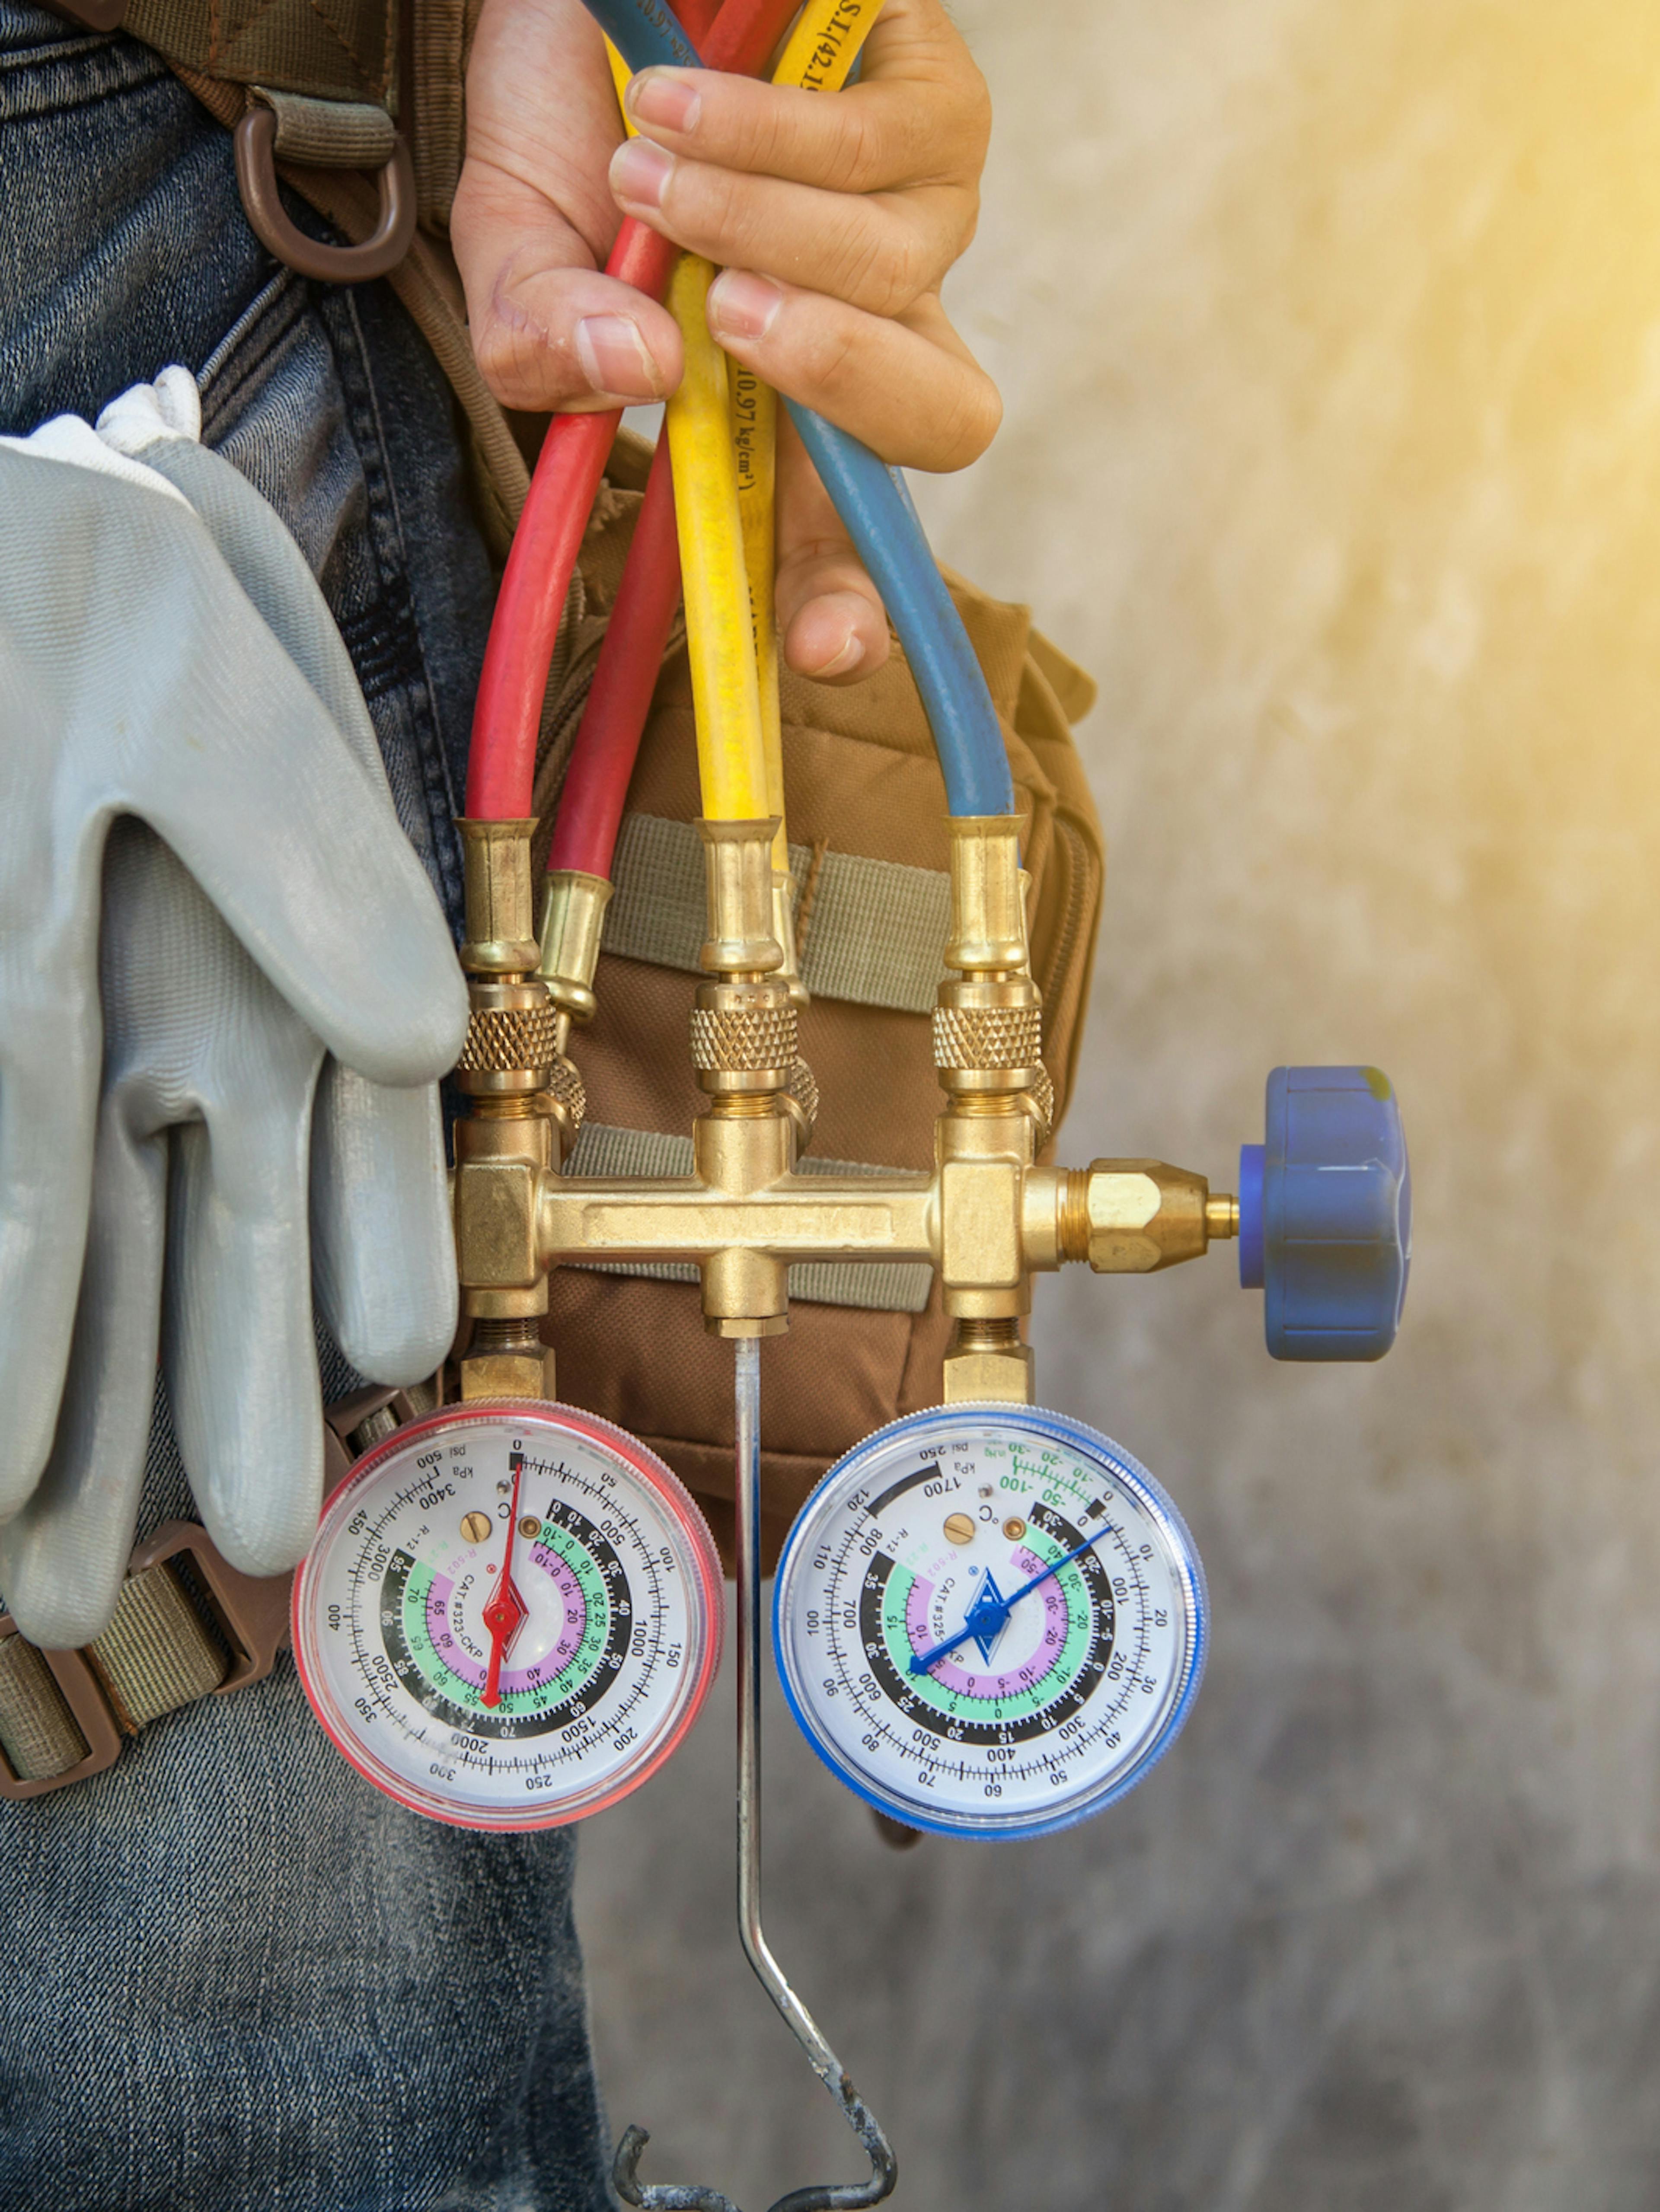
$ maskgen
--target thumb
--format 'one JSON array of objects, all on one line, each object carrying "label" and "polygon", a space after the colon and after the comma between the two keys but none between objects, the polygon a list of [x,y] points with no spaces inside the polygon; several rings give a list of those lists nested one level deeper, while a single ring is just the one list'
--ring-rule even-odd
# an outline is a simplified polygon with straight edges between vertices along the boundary
[{"label": "thumb", "polygon": [[819,682],[849,684],[881,668],[890,654],[890,633],[884,605],[785,411],[781,407],[778,423],[775,604],[781,651],[787,665],[797,673]]},{"label": "thumb", "polygon": [[452,216],[451,237],[466,295],[470,334],[481,373],[503,405],[526,411],[587,411],[662,401],[679,385],[683,360],[680,336],[672,315],[659,303],[598,269],[584,240],[542,194],[477,161],[464,175]]}]

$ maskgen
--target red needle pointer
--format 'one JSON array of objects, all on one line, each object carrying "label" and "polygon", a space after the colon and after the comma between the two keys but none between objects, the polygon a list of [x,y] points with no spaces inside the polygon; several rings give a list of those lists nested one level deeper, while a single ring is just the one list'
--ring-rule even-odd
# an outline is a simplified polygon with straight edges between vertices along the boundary
[{"label": "red needle pointer", "polygon": [[514,1480],[505,1553],[501,1576],[493,1597],[483,1609],[483,1617],[492,1639],[482,1704],[492,1709],[501,1702],[500,1679],[503,1661],[528,1611],[512,1578],[512,1564],[523,1462],[521,1455],[514,1461]]}]

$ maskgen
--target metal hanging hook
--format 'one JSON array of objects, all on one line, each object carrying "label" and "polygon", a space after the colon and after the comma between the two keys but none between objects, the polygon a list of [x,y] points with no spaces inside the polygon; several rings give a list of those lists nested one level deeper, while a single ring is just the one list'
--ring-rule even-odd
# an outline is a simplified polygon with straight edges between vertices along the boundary
[{"label": "metal hanging hook", "polygon": [[865,2148],[871,2162],[871,2177],[864,2183],[811,2186],[791,2192],[775,2203],[770,2212],[854,2212],[885,2200],[897,2185],[897,2162],[885,2134],[824,2035],[786,1978],[766,1942],[762,1918],[762,1734],[761,1686],[763,1636],[760,1539],[760,1340],[739,1340],[736,1350],[736,1569],[738,1589],[738,1916],[741,1939],[750,1965]]},{"label": "metal hanging hook", "polygon": [[637,2179],[638,2159],[649,2139],[649,2131],[630,2124],[622,2137],[615,2156],[612,2179],[618,2196],[629,2206],[645,2209],[645,2212],[739,2212],[739,2209],[722,2193],[695,2185],[642,2185]]},{"label": "metal hanging hook", "polygon": [[[866,2150],[872,2171],[866,2182],[804,2186],[776,2200],[769,2212],[859,2212],[887,2198],[897,2184],[897,2162],[882,2128],[776,1961],[767,1942],[763,1926],[761,1876],[762,1745],[761,1686],[763,1632],[760,1550],[760,1342],[756,1337],[736,1342],[735,1560],[737,1589],[738,1918],[744,1950],[754,1972]],[[648,2212],[739,2212],[724,2194],[696,2185],[642,2185],[636,2178],[639,2156],[648,2137],[644,2130],[630,2125],[618,2146],[612,2176],[623,2200]]]}]

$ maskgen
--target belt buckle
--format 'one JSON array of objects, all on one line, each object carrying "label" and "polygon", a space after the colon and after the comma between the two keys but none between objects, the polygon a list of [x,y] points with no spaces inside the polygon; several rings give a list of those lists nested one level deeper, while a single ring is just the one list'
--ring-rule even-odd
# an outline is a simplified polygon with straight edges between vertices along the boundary
[{"label": "belt buckle", "polygon": [[250,1686],[270,1674],[277,1652],[289,1642],[292,1573],[260,1579],[246,1575],[226,1561],[205,1528],[198,1523],[177,1520],[161,1524],[132,1553],[127,1571],[133,1577],[163,1561],[184,1554],[189,1558],[207,1607],[234,1655],[230,1669],[212,1694],[222,1696]]},{"label": "belt buckle", "polygon": [[[231,1566],[202,1525],[175,1520],[161,1525],[131,1553],[127,1571],[131,1577],[180,1554],[188,1557],[199,1596],[232,1654],[229,1669],[211,1694],[222,1695],[246,1687],[270,1674],[277,1653],[289,1640],[292,1575],[256,1579]],[[36,1646],[88,1747],[87,1756],[58,1775],[26,1781],[17,1776],[0,1748],[0,1801],[26,1802],[76,1784],[111,1767],[123,1750],[131,1726],[124,1728],[92,1659],[81,1649],[47,1650]],[[10,1615],[0,1615],[0,1640],[19,1632]]]},{"label": "belt buckle", "polygon": [[[90,1662],[79,1649],[40,1650],[40,1655],[53,1677],[88,1748],[86,1757],[60,1774],[27,1781],[19,1778],[0,1748],[0,1801],[21,1802],[34,1799],[85,1780],[112,1765],[124,1747],[124,1737]],[[19,1632],[10,1614],[0,1615],[0,1641]]]}]

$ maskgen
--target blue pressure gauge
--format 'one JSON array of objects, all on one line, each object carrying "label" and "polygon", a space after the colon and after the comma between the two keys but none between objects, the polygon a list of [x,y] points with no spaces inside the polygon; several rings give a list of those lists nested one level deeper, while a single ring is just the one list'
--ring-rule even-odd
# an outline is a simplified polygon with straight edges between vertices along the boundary
[{"label": "blue pressure gauge", "polygon": [[1398,1329],[1407,1287],[1411,1253],[1411,1175],[1398,1101],[1389,1079],[1374,1066],[1277,1067],[1268,1081],[1266,1142],[1240,1149],[1239,1266],[1242,1286],[1264,1289],[1267,1347],[1275,1358],[1309,1361],[1374,1361],[1389,1352]]},{"label": "blue pressure gauge", "polygon": [[1003,1403],[929,1408],[897,1419],[848,1454],[821,1480],[792,1528],[777,1569],[774,1641],[786,1697],[811,1746],[841,1779],[889,1817],[913,1827],[984,1839],[1048,1834],[1104,1809],[1146,1776],[1177,1736],[1199,1687],[1207,1636],[1205,1580],[1189,1535],[1171,1499],[1130,1454],[1083,1423],[1044,1409]]}]

